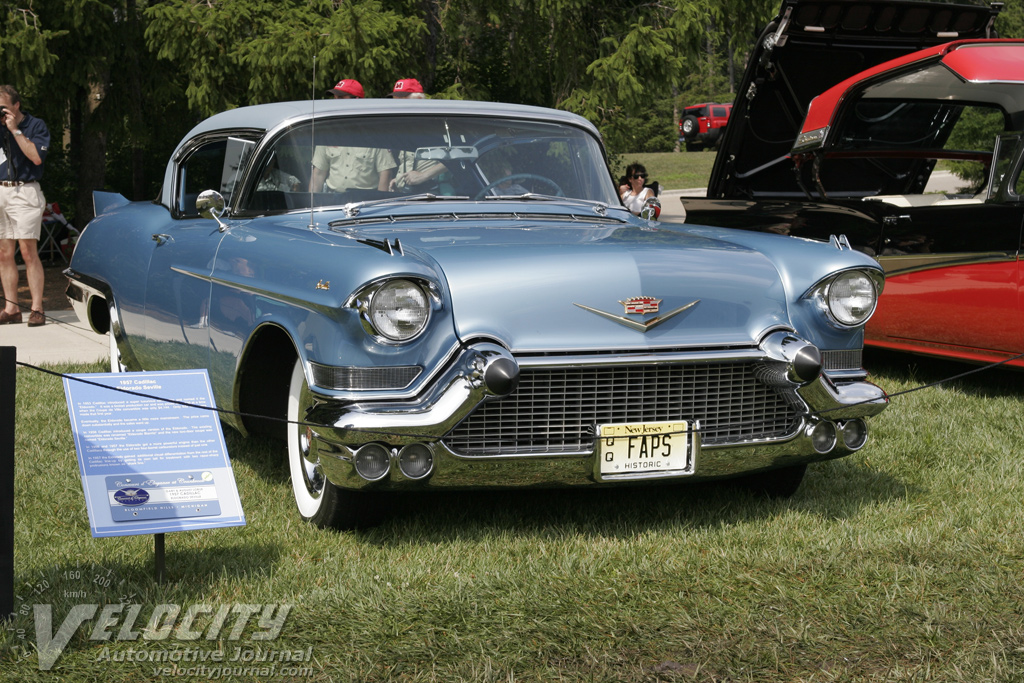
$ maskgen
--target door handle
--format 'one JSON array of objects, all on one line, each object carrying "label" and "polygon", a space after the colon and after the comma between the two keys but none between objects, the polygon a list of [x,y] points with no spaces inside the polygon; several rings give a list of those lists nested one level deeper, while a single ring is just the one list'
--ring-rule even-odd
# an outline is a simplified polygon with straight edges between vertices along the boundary
[{"label": "door handle", "polygon": [[913,221],[910,215],[900,215],[898,216],[887,216],[883,218],[883,225],[886,227],[894,227],[900,224],[909,223]]}]

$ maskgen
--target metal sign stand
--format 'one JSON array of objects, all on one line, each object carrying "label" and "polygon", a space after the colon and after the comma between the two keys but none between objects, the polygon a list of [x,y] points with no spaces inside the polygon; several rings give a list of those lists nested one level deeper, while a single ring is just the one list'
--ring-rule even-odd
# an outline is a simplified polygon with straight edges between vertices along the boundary
[{"label": "metal sign stand", "polygon": [[154,551],[156,583],[163,584],[165,576],[165,534],[159,533],[154,535],[155,546]]},{"label": "metal sign stand", "polygon": [[16,347],[0,347],[0,621],[9,620],[12,616],[14,609],[14,485],[16,363]]}]

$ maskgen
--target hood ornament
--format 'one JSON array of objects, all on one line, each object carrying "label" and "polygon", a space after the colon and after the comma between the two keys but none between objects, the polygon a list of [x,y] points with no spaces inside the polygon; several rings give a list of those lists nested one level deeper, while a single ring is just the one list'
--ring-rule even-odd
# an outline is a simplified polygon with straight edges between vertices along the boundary
[{"label": "hood ornament", "polygon": [[[637,331],[645,332],[696,305],[701,300],[697,299],[685,305],[661,315],[645,321],[637,321],[632,319],[573,302],[575,306],[623,325]],[[661,300],[650,297],[643,296],[639,297],[633,297],[619,303],[625,306],[625,314],[634,314],[645,315],[658,312]]]}]

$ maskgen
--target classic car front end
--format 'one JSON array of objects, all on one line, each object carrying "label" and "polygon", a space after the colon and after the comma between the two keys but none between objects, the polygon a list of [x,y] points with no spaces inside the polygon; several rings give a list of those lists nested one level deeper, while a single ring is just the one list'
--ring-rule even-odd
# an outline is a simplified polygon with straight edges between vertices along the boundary
[{"label": "classic car front end", "polygon": [[[323,526],[351,527],[373,522],[394,493],[411,490],[531,486],[618,486],[744,477],[764,490],[785,495],[796,491],[808,463],[858,451],[867,442],[867,418],[883,410],[888,400],[861,367],[863,331],[884,284],[881,268],[838,238],[829,244],[719,228],[661,223],[632,215],[619,204],[594,126],[566,112],[488,103],[420,102],[286,103],[233,110],[209,119],[190,134],[170,163],[159,203],[129,203],[113,195],[97,196],[98,216],[83,233],[69,271],[69,295],[82,318],[113,339],[112,366],[128,370],[207,367],[226,422],[244,432],[264,430],[285,435],[294,496],[301,516]],[[320,150],[417,166],[420,173],[392,179],[430,178],[422,188],[336,187],[310,176]]]}]

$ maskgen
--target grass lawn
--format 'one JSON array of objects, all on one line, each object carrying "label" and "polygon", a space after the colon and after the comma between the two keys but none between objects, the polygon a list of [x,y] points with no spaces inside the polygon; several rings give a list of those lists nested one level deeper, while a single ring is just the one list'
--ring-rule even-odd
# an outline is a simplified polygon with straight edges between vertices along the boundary
[{"label": "grass lawn", "polygon": [[[812,465],[801,489],[788,501],[764,500],[725,485],[586,491],[534,491],[408,496],[383,526],[361,533],[328,533],[299,522],[292,507],[282,450],[274,442],[226,437],[247,518],[246,527],[168,534],[166,583],[153,582],[152,537],[91,539],[60,380],[25,369],[18,370],[16,484],[16,606],[24,608],[0,641],[0,681],[79,681],[200,680],[196,662],[153,663],[148,658],[187,657],[294,651],[300,661],[241,671],[232,681],[680,681],[721,682],[914,681],[1014,682],[1024,680],[1024,467],[1019,453],[1024,424],[1024,388],[1019,374],[995,368],[948,384],[896,397],[887,411],[871,420],[871,438],[863,451],[839,460]],[[93,621],[77,630],[51,671],[38,671],[32,605],[51,604],[55,631],[74,605],[123,601],[141,606],[138,629],[156,614],[154,627],[136,640],[91,640]],[[970,370],[969,366],[869,351],[865,358],[874,380],[891,394]],[[237,639],[210,624],[213,612],[246,604],[291,606],[277,639],[254,642],[252,624]],[[200,617],[182,631],[162,632],[159,604],[199,608]],[[61,370],[103,371],[95,365]]]},{"label": "grass lawn", "polygon": [[700,151],[697,152],[625,154],[618,157],[612,165],[612,172],[616,178],[623,174],[628,164],[638,162],[645,166],[650,176],[649,181],[659,181],[663,190],[706,188],[716,156],[715,151]]}]

